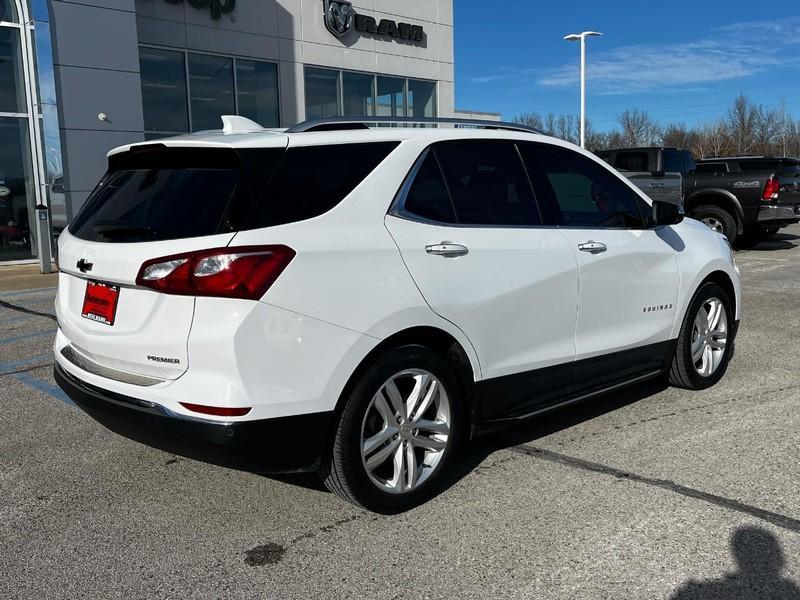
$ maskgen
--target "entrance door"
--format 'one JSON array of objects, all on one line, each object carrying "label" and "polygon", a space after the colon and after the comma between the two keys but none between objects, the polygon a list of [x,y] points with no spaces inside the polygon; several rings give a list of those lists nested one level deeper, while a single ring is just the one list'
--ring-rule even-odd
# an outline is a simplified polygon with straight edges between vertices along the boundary
[{"label": "entrance door", "polygon": [[35,188],[29,133],[29,104],[27,100],[23,44],[18,12],[13,0],[0,0],[0,261],[33,259],[35,246],[32,242],[31,227],[33,223],[33,212]]}]

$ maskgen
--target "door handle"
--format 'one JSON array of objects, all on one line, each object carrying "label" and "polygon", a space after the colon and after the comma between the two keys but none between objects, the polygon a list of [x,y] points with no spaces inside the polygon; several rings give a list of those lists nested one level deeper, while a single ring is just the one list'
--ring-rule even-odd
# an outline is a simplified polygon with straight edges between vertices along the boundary
[{"label": "door handle", "polygon": [[468,248],[463,245],[446,242],[442,242],[438,244],[429,245],[425,247],[426,252],[431,255],[436,255],[451,258],[460,257],[468,254]]},{"label": "door handle", "polygon": [[578,244],[578,248],[580,251],[587,252],[594,254],[602,253],[607,251],[607,246],[603,242],[589,241]]}]

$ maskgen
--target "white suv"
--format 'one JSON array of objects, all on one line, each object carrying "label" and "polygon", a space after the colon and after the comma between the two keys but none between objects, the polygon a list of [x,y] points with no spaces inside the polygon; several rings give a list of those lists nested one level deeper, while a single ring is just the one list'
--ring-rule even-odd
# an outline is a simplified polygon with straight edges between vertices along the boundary
[{"label": "white suv", "polygon": [[78,405],[107,427],[145,443],[208,461],[263,472],[319,470],[330,490],[371,510],[394,511],[418,503],[436,488],[460,440],[642,380],[666,375],[674,385],[694,389],[712,386],[725,373],[740,315],[740,280],[726,238],[683,216],[679,207],[651,200],[597,157],[568,143],[511,125],[474,123],[468,128],[369,127],[369,120],[308,122],[285,131],[265,131],[239,117],[224,117],[225,129],[122,147],[110,152],[108,171],[69,228],[59,238],[60,276],[57,302],[56,380]]}]

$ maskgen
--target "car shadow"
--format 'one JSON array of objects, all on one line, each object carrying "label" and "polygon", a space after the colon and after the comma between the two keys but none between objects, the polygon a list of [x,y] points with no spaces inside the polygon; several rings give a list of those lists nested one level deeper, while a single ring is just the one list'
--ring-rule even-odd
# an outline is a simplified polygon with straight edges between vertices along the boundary
[{"label": "car shadow", "polygon": [[789,233],[779,233],[771,238],[741,247],[742,250],[763,251],[790,250],[800,245],[800,236]]},{"label": "car shadow", "polygon": [[[524,444],[529,444],[547,436],[596,418],[655,395],[668,387],[664,379],[659,378],[565,407],[499,430],[481,435],[465,443],[453,457],[446,473],[436,490],[427,498],[429,500],[443,493],[474,472],[486,462],[488,458],[499,451]],[[299,473],[295,474],[269,475],[270,479],[316,491],[328,492],[316,473]]]},{"label": "car shadow", "polygon": [[784,600],[800,600],[800,586],[782,575],[785,565],[785,558],[779,539],[769,531],[761,527],[744,526],[736,529],[731,536],[730,544],[737,570],[726,574],[719,578],[702,581],[688,580],[671,596],[669,600],[750,600],[772,598]]}]

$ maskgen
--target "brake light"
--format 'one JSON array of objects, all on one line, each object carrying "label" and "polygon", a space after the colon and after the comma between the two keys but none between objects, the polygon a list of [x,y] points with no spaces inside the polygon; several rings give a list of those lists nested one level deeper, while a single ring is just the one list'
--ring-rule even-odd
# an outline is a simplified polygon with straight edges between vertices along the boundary
[{"label": "brake light", "polygon": [[168,294],[233,298],[256,300],[260,299],[283,271],[296,254],[291,248],[281,245],[249,246],[219,248],[167,256],[146,261],[141,267],[136,279],[137,285],[153,289]]},{"label": "brake light", "polygon": [[777,200],[779,196],[780,187],[780,183],[776,178],[772,177],[766,183],[762,195],[762,201],[768,201]]},{"label": "brake light", "polygon": [[228,417],[235,417],[247,415],[251,411],[251,407],[217,407],[180,402],[181,405],[193,412],[215,416]]}]

